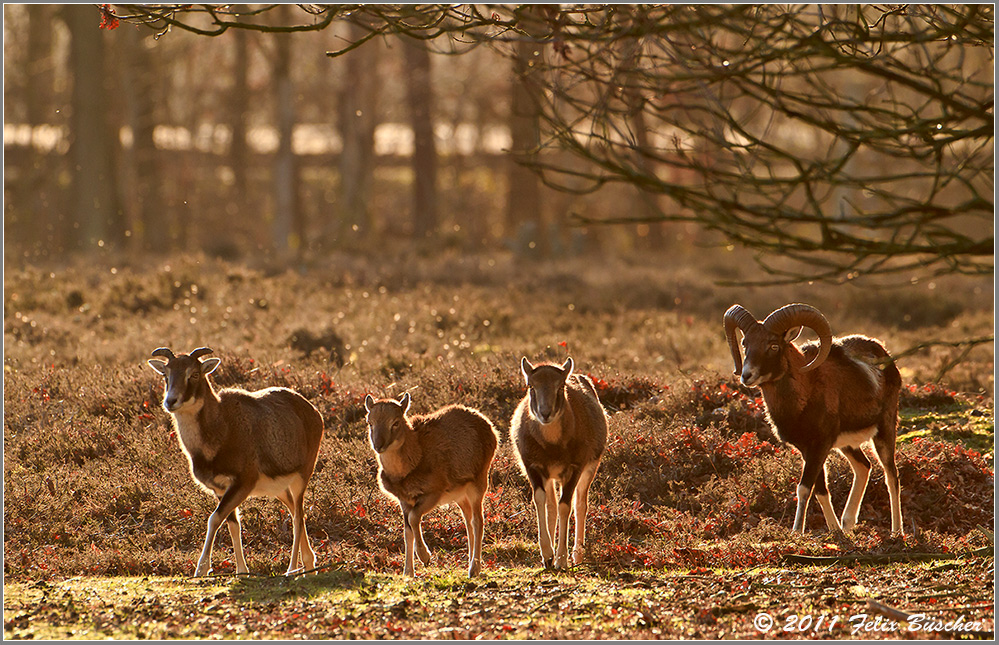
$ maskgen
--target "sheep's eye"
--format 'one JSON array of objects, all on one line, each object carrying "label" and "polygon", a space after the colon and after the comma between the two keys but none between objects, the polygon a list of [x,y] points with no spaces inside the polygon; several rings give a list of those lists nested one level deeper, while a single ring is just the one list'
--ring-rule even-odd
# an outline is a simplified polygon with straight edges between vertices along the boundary
[{"label": "sheep's eye", "polygon": [[770,345],[769,350],[770,353],[775,353],[779,351],[779,345],[775,343]]}]

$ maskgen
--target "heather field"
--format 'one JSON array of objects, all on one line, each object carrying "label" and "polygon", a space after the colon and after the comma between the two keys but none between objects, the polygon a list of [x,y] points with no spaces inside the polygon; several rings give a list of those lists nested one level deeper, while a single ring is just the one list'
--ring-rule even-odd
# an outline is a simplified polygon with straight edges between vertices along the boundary
[{"label": "heather field", "polygon": [[[735,262],[692,252],[670,258],[525,264],[506,254],[398,256],[378,261],[344,254],[289,271],[196,256],[24,266],[8,256],[4,277],[4,638],[460,638],[988,638],[994,634],[994,348],[990,342],[967,348],[948,344],[993,334],[992,280],[944,278],[883,290],[865,286],[718,287],[717,281],[736,277]],[[423,521],[432,563],[403,578],[403,535],[399,508],[379,491],[364,419],[363,397],[412,393],[415,414],[456,402],[481,409],[504,433],[524,391],[519,358],[562,360],[568,354],[595,382],[610,419],[609,445],[591,492],[586,561],[565,573],[542,569],[528,487],[504,435],[493,466],[486,504],[483,574],[472,581],[465,576],[466,540],[461,514],[453,507],[434,510]],[[813,502],[804,536],[791,533],[800,457],[769,433],[758,391],[745,388],[734,378],[721,317],[737,301],[761,318],[784,303],[805,301],[823,310],[837,334],[862,333],[881,338],[898,359],[904,381],[898,445],[905,537],[891,536],[888,498],[880,468],[875,466],[856,532],[831,534]],[[308,529],[319,558],[319,574],[285,578],[292,530],[284,507],[275,500],[250,499],[243,507],[243,541],[251,576],[235,577],[229,536],[219,532],[211,578],[190,579],[213,503],[192,481],[161,401],[162,379],[144,364],[159,345],[181,352],[208,345],[223,362],[212,378],[218,386],[294,388],[319,407],[327,428],[307,500]],[[852,479],[846,460],[830,457],[830,490],[841,510]],[[924,618],[900,623],[882,604]]]}]

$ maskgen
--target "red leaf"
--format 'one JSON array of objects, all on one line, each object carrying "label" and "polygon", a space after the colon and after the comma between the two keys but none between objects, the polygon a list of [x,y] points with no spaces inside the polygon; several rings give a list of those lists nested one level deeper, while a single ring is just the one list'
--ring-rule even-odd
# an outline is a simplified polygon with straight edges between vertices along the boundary
[{"label": "red leaf", "polygon": [[100,4],[101,18],[99,28],[113,30],[119,26],[119,20],[115,15],[113,7],[109,4]]}]

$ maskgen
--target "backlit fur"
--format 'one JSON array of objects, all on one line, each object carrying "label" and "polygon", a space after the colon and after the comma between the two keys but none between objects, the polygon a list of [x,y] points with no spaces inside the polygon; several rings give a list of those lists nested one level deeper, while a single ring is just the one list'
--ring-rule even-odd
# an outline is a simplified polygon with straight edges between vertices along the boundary
[{"label": "backlit fur", "polygon": [[248,573],[242,550],[239,507],[246,498],[253,496],[276,497],[287,506],[293,518],[293,548],[288,573],[298,570],[300,561],[307,570],[315,568],[315,558],[305,527],[304,494],[314,469],[324,429],[323,419],[317,409],[303,397],[290,389],[275,387],[253,392],[235,388],[215,390],[207,376],[219,366],[219,358],[200,359],[181,354],[168,360],[152,359],[147,363],[165,378],[164,408],[170,413],[181,449],[187,457],[193,480],[218,499],[218,506],[209,518],[204,546],[194,576],[206,575],[211,569],[211,551],[217,531],[225,520],[234,544],[237,573]]},{"label": "backlit fur", "polygon": [[[607,432],[607,418],[591,379],[584,375],[574,374],[572,358],[568,358],[562,365],[550,364],[533,365],[524,357],[520,366],[528,391],[512,415],[510,434],[521,468],[531,485],[538,522],[538,541],[544,567],[568,568],[568,520],[571,509],[575,518],[575,536],[572,561],[577,565],[583,560],[585,544],[585,524],[589,488],[596,473],[606,444]],[[556,483],[561,484],[561,493],[556,497]],[[558,541],[557,553],[552,545],[557,535]],[[558,521],[558,531],[556,535],[556,517]]]},{"label": "backlit fur", "polygon": [[[818,343],[811,342],[798,347],[792,342],[801,329],[795,328],[780,336],[759,325],[744,333],[745,360],[741,374],[743,385],[760,387],[771,425],[781,440],[794,446],[803,456],[804,464],[798,488],[798,500],[793,530],[803,532],[808,504],[813,492],[820,505],[828,528],[850,530],[855,526],[870,474],[871,462],[860,446],[871,439],[884,470],[890,499],[893,532],[903,533],[898,475],[895,460],[895,447],[901,377],[893,360],[880,342],[862,335],[853,335],[833,339],[829,355],[818,367],[806,373],[800,370],[818,354]],[[841,518],[837,519],[828,492],[825,459],[834,448],[847,458],[854,472],[853,484]]]},{"label": "backlit fur", "polygon": [[368,394],[365,400],[370,442],[379,463],[378,479],[380,488],[399,503],[403,515],[406,552],[404,574],[414,576],[414,551],[425,565],[429,563],[430,553],[423,539],[421,522],[424,515],[438,506],[457,503],[465,520],[469,554],[469,577],[481,572],[481,549],[484,530],[483,500],[488,488],[488,476],[498,443],[498,435],[492,423],[479,411],[461,405],[450,405],[428,415],[408,416],[411,399],[407,392],[400,400],[388,399],[376,400]]}]

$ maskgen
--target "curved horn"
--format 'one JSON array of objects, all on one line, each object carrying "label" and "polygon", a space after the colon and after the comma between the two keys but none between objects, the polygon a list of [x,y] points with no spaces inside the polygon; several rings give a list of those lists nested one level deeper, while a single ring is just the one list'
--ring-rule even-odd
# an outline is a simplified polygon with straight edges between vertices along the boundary
[{"label": "curved horn", "polygon": [[819,351],[815,358],[801,369],[802,372],[810,371],[818,367],[828,356],[831,349],[832,337],[831,328],[828,321],[822,313],[816,308],[806,304],[795,303],[787,305],[771,313],[763,322],[765,328],[775,334],[782,334],[793,327],[804,326],[814,330],[819,337],[820,343]]},{"label": "curved horn", "polygon": [[174,353],[168,348],[164,347],[161,347],[154,350],[151,355],[154,356],[162,356],[171,359],[175,357]]},{"label": "curved horn", "polygon": [[735,331],[737,327],[744,333],[754,325],[760,324],[755,317],[750,312],[740,305],[736,304],[729,308],[724,315],[724,320],[726,333],[735,366],[734,374],[739,375],[742,370],[742,357]]},{"label": "curved horn", "polygon": [[202,347],[192,351],[190,354],[190,357],[196,359],[200,358],[202,356],[213,353],[213,350],[207,347]]}]

